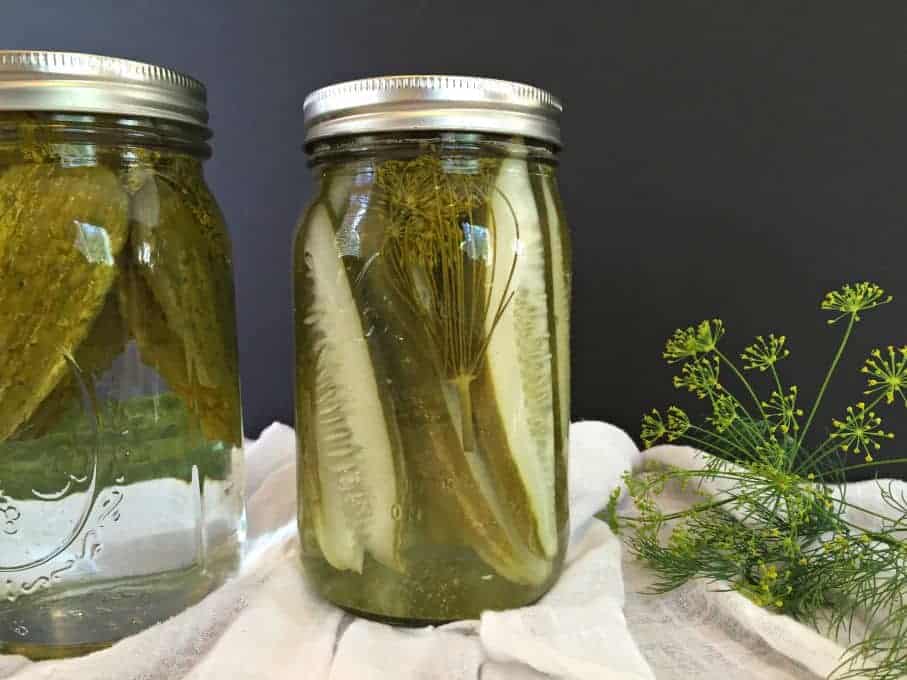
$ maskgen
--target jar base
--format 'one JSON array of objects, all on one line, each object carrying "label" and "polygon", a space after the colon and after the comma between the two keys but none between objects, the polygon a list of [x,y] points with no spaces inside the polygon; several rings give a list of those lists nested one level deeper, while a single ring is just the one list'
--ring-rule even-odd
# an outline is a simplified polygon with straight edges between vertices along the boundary
[{"label": "jar base", "polygon": [[401,627],[437,626],[458,621],[478,619],[484,611],[499,611],[532,605],[545,595],[557,579],[563,558],[561,553],[552,564],[551,575],[545,582],[532,586],[513,583],[499,576],[483,563],[470,549],[452,547],[440,548],[433,555],[424,544],[419,551],[419,559],[412,559],[405,573],[393,570],[366,556],[362,573],[336,570],[318,555],[302,555],[303,572],[310,585],[324,598],[347,612],[359,617]]},{"label": "jar base", "polygon": [[373,621],[397,627],[408,628],[421,628],[431,626],[441,626],[461,620],[469,620],[467,619],[430,619],[408,618],[400,618],[392,616],[388,616],[343,606],[339,606],[342,610],[356,617]]},{"label": "jar base", "polygon": [[[345,612],[356,617],[401,628],[411,628],[415,629],[429,627],[436,627],[458,622],[478,619],[481,615],[466,617],[441,619],[433,618],[402,618],[365,611],[341,605],[337,605]],[[545,595],[541,595],[534,600],[521,604],[520,607],[531,606],[537,603]],[[499,609],[491,608],[485,611],[502,611]]]},{"label": "jar base", "polygon": [[0,603],[0,654],[20,655],[36,661],[79,656],[106,648],[121,640],[168,619],[197,603],[234,573],[238,563],[238,551],[234,549],[231,554],[208,564],[205,569],[195,566],[187,569],[139,577],[89,584],[77,589],[72,587],[48,590],[38,595],[24,597],[13,603]]}]

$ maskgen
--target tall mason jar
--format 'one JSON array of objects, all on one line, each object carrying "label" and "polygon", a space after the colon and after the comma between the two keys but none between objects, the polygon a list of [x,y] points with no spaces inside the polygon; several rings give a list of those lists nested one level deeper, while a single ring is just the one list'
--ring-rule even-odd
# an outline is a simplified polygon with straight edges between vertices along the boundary
[{"label": "tall mason jar", "polygon": [[243,532],[241,423],[230,243],[222,216],[203,178],[202,163],[209,155],[205,87],[186,76],[155,66],[91,55],[39,52],[0,52],[0,652],[42,658],[85,653],[168,618],[204,595],[234,569]]},{"label": "tall mason jar", "polygon": [[428,76],[378,78],[331,86],[311,94],[305,103],[306,146],[319,186],[299,225],[295,243],[296,414],[299,450],[300,535],[306,577],[328,599],[353,612],[391,622],[424,623],[476,617],[484,610],[523,606],[540,598],[558,577],[568,539],[567,446],[569,418],[569,352],[570,246],[557,184],[560,104],[546,92],[526,85],[478,78]]}]

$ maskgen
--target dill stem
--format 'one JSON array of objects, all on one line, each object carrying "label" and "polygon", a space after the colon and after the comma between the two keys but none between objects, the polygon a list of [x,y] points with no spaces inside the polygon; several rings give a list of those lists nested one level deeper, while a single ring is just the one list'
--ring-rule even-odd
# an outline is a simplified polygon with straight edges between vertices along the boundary
[{"label": "dill stem", "polygon": [[[808,468],[814,468],[834,453],[837,449],[837,444],[833,436],[829,436],[803,463],[798,469],[805,470]],[[877,407],[880,402],[886,397],[882,394],[869,404],[866,410],[870,411]],[[875,463],[868,463],[867,467]],[[844,470],[851,468],[844,467]]]},{"label": "dill stem", "polygon": [[[843,506],[873,517],[888,521],[892,521],[892,517],[883,514],[855,504],[848,501],[844,497],[833,501]],[[871,530],[853,523],[841,517],[841,521],[845,523],[852,528],[856,529],[863,533],[885,533],[878,530]]]},{"label": "dill stem", "polygon": [[743,374],[739,370],[721,351],[716,348],[715,351],[717,355],[736,376],[741,383],[748,392],[763,418],[765,417],[765,413],[763,409],[761,401],[758,398],[754,390]]},{"label": "dill stem", "polygon": [[773,362],[770,366],[771,371],[774,381],[779,393],[779,395],[783,395],[784,391],[780,379],[780,377]]},{"label": "dill stem", "polygon": [[799,451],[815,417],[831,379],[839,363],[848,342],[857,318],[856,313],[852,313],[845,332],[832,363],[810,411],[807,421],[796,443],[795,452]]},{"label": "dill stem", "polygon": [[[707,479],[713,480],[718,479],[731,480],[740,482],[752,480],[753,475],[743,472],[735,472],[731,470],[688,469],[674,468],[665,464],[660,464],[661,468],[651,473],[662,479],[676,479],[701,478],[700,481]],[[730,493],[727,491],[722,491],[722,493]],[[664,468],[664,473],[660,470]]]},{"label": "dill stem", "polygon": [[456,388],[459,402],[462,427],[462,434],[463,446],[466,451],[475,451],[475,434],[473,422],[473,415],[471,391],[472,376],[463,374],[452,380]]},{"label": "dill stem", "polygon": [[709,434],[707,430],[691,425],[688,431],[678,436],[677,439],[682,440],[686,440],[693,444],[696,449],[703,452],[708,453],[714,449],[712,443],[704,439],[689,434],[689,431],[694,429]]},{"label": "dill stem", "polygon": [[907,458],[901,458],[887,459],[864,463],[845,466],[838,471],[845,472],[853,470],[884,466],[885,465],[898,464],[907,463]]},{"label": "dill stem", "polygon": [[[698,426],[691,424],[688,431],[693,430],[703,433],[705,435],[714,437],[715,439],[725,443],[730,447],[734,448],[746,457],[754,458],[753,452],[745,446],[719,434],[711,432]],[[691,436],[685,432],[681,437],[692,441],[701,442],[703,446],[702,450],[711,455],[716,455],[713,452],[717,447],[709,446],[707,440]]]},{"label": "dill stem", "polygon": [[[686,510],[660,516],[659,519],[663,521],[667,521],[686,517],[708,510],[714,509],[729,504],[737,499],[734,497],[695,506]],[[643,522],[648,521],[644,518],[621,515],[617,518],[622,521],[633,522]]]},{"label": "dill stem", "polygon": [[[763,441],[758,432],[751,429],[750,423],[753,419],[743,404],[733,395],[725,391],[726,395],[733,399],[734,404],[739,407],[746,417],[737,420],[744,426],[741,432],[741,441],[754,449]],[[708,395],[714,410],[717,403],[717,395],[709,388]],[[728,428],[727,432],[733,434],[737,434],[736,428]],[[742,451],[741,444],[736,444],[737,448]],[[750,458],[754,457],[751,453],[747,454]],[[722,439],[728,440],[723,436]],[[704,432],[701,428],[697,428]]]}]

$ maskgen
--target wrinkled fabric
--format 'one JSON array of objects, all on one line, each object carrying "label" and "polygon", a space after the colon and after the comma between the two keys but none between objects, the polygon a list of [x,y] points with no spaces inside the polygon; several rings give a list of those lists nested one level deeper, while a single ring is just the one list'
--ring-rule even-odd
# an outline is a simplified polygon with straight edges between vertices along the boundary
[{"label": "wrinkled fabric", "polygon": [[[249,538],[240,574],[197,605],[167,621],[98,653],[75,659],[33,663],[19,657],[0,656],[0,680],[298,680],[540,680],[676,679],[721,680],[793,679],[823,677],[838,664],[844,647],[787,618],[766,612],[739,595],[709,584],[693,583],[665,596],[642,595],[652,575],[624,551],[608,527],[595,518],[626,471],[637,470],[648,460],[693,468],[703,465],[700,454],[682,447],[657,447],[641,455],[630,437],[611,425],[589,421],[571,426],[570,473],[571,534],[565,570],[555,587],[535,606],[484,614],[481,619],[419,629],[398,628],[353,617],[321,599],[306,584],[301,573],[296,525],[296,480],[294,430],[275,423],[247,447],[247,496]],[[877,484],[850,485],[863,501],[878,493]],[[684,498],[666,498],[667,503],[684,504]]]}]

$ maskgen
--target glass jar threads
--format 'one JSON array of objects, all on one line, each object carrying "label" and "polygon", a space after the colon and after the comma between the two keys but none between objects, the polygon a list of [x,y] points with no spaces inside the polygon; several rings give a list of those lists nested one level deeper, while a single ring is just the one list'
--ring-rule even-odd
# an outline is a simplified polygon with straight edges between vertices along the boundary
[{"label": "glass jar threads", "polygon": [[167,618],[201,598],[235,567],[244,527],[241,487],[242,440],[230,244],[220,211],[203,178],[202,161],[209,156],[205,87],[192,79],[161,67],[99,56],[48,52],[0,52],[0,652],[42,658],[88,652]]},{"label": "glass jar threads", "polygon": [[566,456],[569,419],[569,333],[570,261],[568,237],[556,181],[560,105],[546,92],[526,85],[486,79],[437,76],[373,78],[324,88],[306,99],[307,150],[318,181],[317,193],[301,221],[294,246],[301,557],[308,578],[324,596],[347,609],[377,618],[410,624],[476,617],[482,610],[516,607],[536,601],[556,579],[564,556],[568,525]]}]

